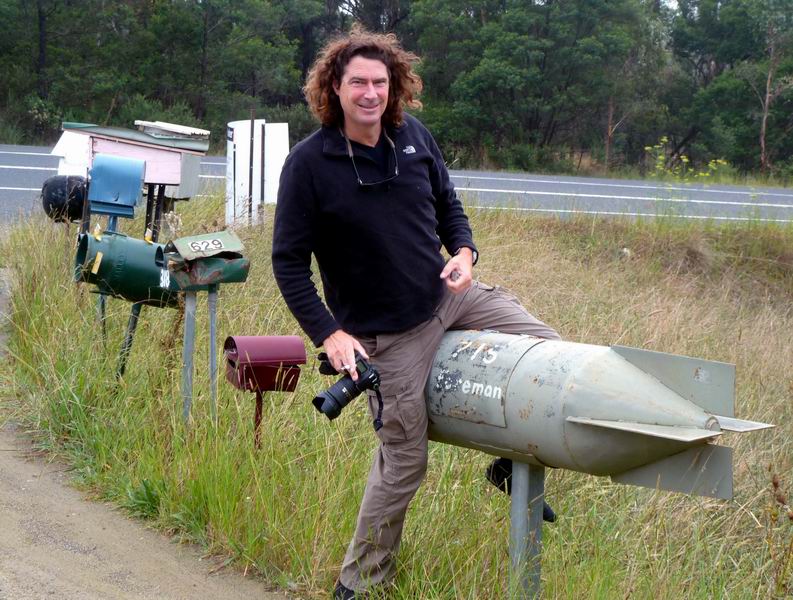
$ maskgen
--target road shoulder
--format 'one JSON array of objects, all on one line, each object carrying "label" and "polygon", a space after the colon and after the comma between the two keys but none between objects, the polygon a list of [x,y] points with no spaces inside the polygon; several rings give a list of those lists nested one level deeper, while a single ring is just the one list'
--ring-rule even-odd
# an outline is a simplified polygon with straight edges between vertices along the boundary
[{"label": "road shoulder", "polygon": [[[131,520],[108,504],[88,501],[70,485],[69,467],[35,450],[31,437],[12,423],[5,423],[0,413],[0,600],[26,600],[53,598],[88,600],[126,599],[199,600],[286,600],[284,593],[268,592],[265,583],[230,569],[221,569],[217,561],[203,557],[197,547],[173,542],[160,533],[145,527],[143,523]],[[0,268],[0,328],[8,323],[8,271]],[[0,336],[0,361],[5,340]]]}]

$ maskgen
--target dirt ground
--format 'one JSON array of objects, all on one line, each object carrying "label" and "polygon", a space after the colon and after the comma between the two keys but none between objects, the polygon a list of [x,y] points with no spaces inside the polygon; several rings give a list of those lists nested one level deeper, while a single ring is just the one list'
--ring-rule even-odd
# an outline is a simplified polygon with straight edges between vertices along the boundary
[{"label": "dirt ground", "polygon": [[[69,484],[68,468],[33,451],[30,438],[11,422],[0,425],[0,600],[37,600],[42,599],[73,600],[173,600],[180,599],[201,600],[285,600],[289,596],[268,591],[264,583],[229,569],[220,569],[216,560],[204,558],[196,547],[173,543],[163,535],[127,518],[109,505],[88,501]],[[8,301],[8,279],[0,268],[0,330],[6,324]],[[5,343],[4,336],[0,332],[0,356]]]}]

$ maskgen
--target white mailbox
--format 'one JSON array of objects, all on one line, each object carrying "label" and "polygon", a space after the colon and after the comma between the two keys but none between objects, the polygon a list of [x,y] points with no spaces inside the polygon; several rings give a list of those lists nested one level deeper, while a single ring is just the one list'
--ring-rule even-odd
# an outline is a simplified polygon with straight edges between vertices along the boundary
[{"label": "white mailbox", "polygon": [[266,203],[276,203],[280,173],[289,150],[288,123],[266,123],[264,119],[234,121],[228,124],[227,137],[226,188],[226,225],[251,224],[260,222],[259,207]]}]

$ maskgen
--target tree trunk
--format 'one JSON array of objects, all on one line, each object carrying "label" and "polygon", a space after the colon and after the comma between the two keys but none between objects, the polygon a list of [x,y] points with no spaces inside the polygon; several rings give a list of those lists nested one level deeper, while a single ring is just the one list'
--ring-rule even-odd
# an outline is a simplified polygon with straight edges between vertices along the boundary
[{"label": "tree trunk", "polygon": [[613,96],[609,96],[608,105],[608,116],[605,143],[605,168],[607,173],[610,168],[610,156],[614,130],[614,126],[613,122],[614,118],[614,101]]},{"label": "tree trunk", "polygon": [[48,87],[45,74],[45,70],[47,65],[47,32],[46,28],[47,16],[45,8],[45,0],[37,0],[38,42],[38,52],[35,72],[37,79],[37,91],[40,98],[46,99],[48,95]]},{"label": "tree trunk", "polygon": [[204,6],[202,39],[200,67],[199,90],[195,111],[196,117],[200,120],[204,119],[206,111],[206,89],[208,69],[208,55],[209,21],[209,6]]},{"label": "tree trunk", "polygon": [[680,155],[682,151],[696,136],[699,132],[699,128],[696,126],[692,126],[684,137],[675,147],[668,157],[666,164],[667,167],[671,167],[676,162],[680,160]]},{"label": "tree trunk", "polygon": [[762,174],[766,174],[769,165],[766,147],[766,139],[767,123],[771,101],[772,100],[770,87],[772,82],[772,72],[770,66],[766,84],[766,90],[765,99],[762,106],[762,113],[759,143],[760,141],[760,166]]},{"label": "tree trunk", "polygon": [[[769,166],[769,160],[766,145],[767,123],[771,105],[774,99],[773,82],[775,72],[778,60],[777,48],[773,38],[768,48],[769,54],[769,62],[765,93],[762,103],[762,113],[759,142],[760,144],[760,166],[762,174],[766,174]],[[773,32],[769,29],[769,37],[773,37]]]}]

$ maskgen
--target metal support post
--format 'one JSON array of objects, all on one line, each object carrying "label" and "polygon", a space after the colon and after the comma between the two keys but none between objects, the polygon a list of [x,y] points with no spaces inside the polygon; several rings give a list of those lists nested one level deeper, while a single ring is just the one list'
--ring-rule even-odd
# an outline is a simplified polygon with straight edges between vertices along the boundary
[{"label": "metal support post", "polygon": [[[103,341],[105,344],[107,340],[106,319],[106,297],[104,294],[100,294],[98,300],[98,316],[101,328]],[[117,230],[118,222],[118,216],[108,216],[108,222],[106,232],[114,232]]]},{"label": "metal support post", "polygon": [[[117,372],[117,378],[121,378],[125,371],[127,358],[131,350],[135,332],[143,304],[133,303],[131,309],[127,330],[120,354]],[[148,184],[147,191],[146,227],[149,228],[150,218],[153,217],[154,188],[154,184]],[[117,217],[113,224],[113,230],[115,230],[117,223]],[[152,238],[153,243],[157,241],[156,233]]]},{"label": "metal support post", "polygon": [[522,600],[534,600],[540,598],[541,588],[540,576],[541,570],[541,543],[544,490],[544,468],[519,462],[513,460],[512,476],[510,544],[510,597]]},{"label": "metal support post", "polygon": [[210,388],[210,407],[212,423],[217,425],[217,377],[216,322],[216,315],[218,292],[218,285],[208,285],[208,292],[209,330],[209,366]]},{"label": "metal support post", "polygon": [[125,338],[121,349],[117,371],[117,378],[121,378],[124,374],[128,356],[131,350],[132,343],[142,307],[142,304],[138,303],[133,303],[132,305]]},{"label": "metal support post", "polygon": [[146,210],[144,230],[144,237],[147,230],[151,230],[153,233],[152,222],[154,211],[155,195],[154,197],[155,188],[154,184],[147,184],[147,191]]},{"label": "metal support post", "polygon": [[253,202],[252,198],[253,190],[253,171],[254,137],[255,109],[251,109],[250,114],[250,135],[249,158],[249,175],[248,198],[248,205],[247,209],[248,217],[247,225],[252,226],[252,212]]},{"label": "metal support post", "polygon": [[260,426],[262,418],[263,406],[263,393],[257,389],[256,392],[256,400],[254,418],[254,445],[256,449],[260,448]]},{"label": "metal support post", "polygon": [[86,188],[84,194],[84,198],[80,223],[79,233],[87,233],[90,228],[91,213],[90,208],[90,200],[88,199],[90,186],[90,181],[86,184]]},{"label": "metal support post", "polygon": [[161,228],[163,210],[165,199],[164,200],[165,185],[158,185],[156,203],[155,203],[153,219],[151,228],[152,232],[152,241],[158,241]]},{"label": "metal support post", "polygon": [[100,325],[103,343],[106,344],[107,340],[106,315],[106,297],[104,294],[100,294],[98,300],[97,308],[98,310],[98,318]]},{"label": "metal support post", "polygon": [[195,336],[196,302],[197,301],[196,292],[185,292],[185,312],[184,333],[183,356],[182,385],[183,409],[183,420],[185,424],[188,424],[192,401],[193,363]]}]

